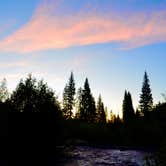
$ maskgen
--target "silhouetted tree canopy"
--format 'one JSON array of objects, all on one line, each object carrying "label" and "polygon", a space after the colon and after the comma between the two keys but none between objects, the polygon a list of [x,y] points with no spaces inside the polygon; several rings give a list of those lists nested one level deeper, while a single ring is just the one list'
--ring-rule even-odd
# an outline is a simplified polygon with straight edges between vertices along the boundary
[{"label": "silhouetted tree canopy", "polygon": [[160,103],[155,106],[152,113],[155,113],[153,115],[154,117],[153,118],[161,122],[164,126],[165,128],[166,126],[166,102],[162,103]]},{"label": "silhouetted tree canopy", "polygon": [[97,102],[96,113],[97,114],[96,118],[98,123],[100,123],[105,124],[106,122],[106,115],[104,107],[104,104],[102,100],[101,96],[100,94]]},{"label": "silhouetted tree canopy", "polygon": [[95,100],[91,93],[91,91],[87,77],[84,84],[84,89],[80,89],[79,92],[79,103],[78,101],[79,105],[78,107],[79,111],[78,109],[79,115],[79,119],[83,120],[84,121],[91,122],[95,122],[96,115],[96,111]]},{"label": "silhouetted tree canopy", "polygon": [[140,105],[139,106],[142,113],[142,114],[146,116],[147,113],[152,110],[153,102],[153,100],[151,90],[150,85],[149,81],[150,82],[148,77],[147,72],[145,72],[143,82],[142,88],[142,92],[140,96],[140,102],[139,100]]},{"label": "silhouetted tree canopy", "polygon": [[63,94],[63,112],[64,116],[66,119],[71,118],[73,114],[72,110],[75,104],[75,100],[74,97],[76,92],[74,91],[76,91],[75,88],[75,84],[73,72],[71,72],[71,73],[68,84],[65,86]]},{"label": "silhouetted tree canopy", "polygon": [[134,116],[135,115],[133,106],[132,101],[131,95],[130,92],[125,91],[123,103],[122,107],[123,115],[123,120],[125,123],[130,121],[133,120]]},{"label": "silhouetted tree canopy", "polygon": [[10,100],[13,110],[19,112],[55,112],[60,110],[60,107],[56,97],[55,97],[54,93],[51,88],[49,88],[47,84],[42,81],[42,80],[37,82],[37,80],[30,75],[24,80],[26,81],[21,80],[17,86],[16,90],[12,93]]}]

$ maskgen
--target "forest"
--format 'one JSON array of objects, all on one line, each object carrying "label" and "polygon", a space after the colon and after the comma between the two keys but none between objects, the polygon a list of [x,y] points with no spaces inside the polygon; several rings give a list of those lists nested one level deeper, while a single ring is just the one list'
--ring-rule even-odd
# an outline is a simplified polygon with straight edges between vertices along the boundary
[{"label": "forest", "polygon": [[[6,79],[2,80],[0,87],[0,121],[1,151],[0,158],[10,158],[10,161],[14,161],[21,157],[23,159],[35,159],[37,161],[39,155],[41,163],[46,162],[49,155],[55,154],[58,160],[62,154],[63,148],[76,146],[79,145],[83,146],[86,145],[91,146],[120,148],[124,150],[128,148],[151,149],[156,152],[153,157],[154,165],[165,166],[166,162],[166,95],[163,91],[163,97],[165,102],[160,102],[157,104],[153,104],[153,100],[152,91],[150,85],[150,81],[147,72],[144,73],[142,88],[140,91],[140,97],[139,104],[136,110],[134,109],[132,101],[132,95],[128,90],[124,90],[124,98],[122,102],[122,118],[118,115],[114,115],[112,111],[108,111],[108,108],[104,105],[101,94],[96,101],[93,96],[88,79],[86,77],[83,87],[76,89],[76,85],[73,72],[72,71],[69,79],[64,88],[62,101],[59,100],[53,89],[52,90],[44,80],[38,80],[30,74],[24,79],[20,80],[15,90],[11,93],[8,92],[7,83]],[[150,164],[147,160],[147,165]]]}]

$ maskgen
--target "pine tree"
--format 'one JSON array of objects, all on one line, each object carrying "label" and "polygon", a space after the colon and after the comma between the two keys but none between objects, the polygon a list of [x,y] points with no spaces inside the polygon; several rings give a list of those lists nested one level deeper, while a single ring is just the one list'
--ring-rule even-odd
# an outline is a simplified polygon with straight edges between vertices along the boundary
[{"label": "pine tree", "polygon": [[84,88],[81,92],[80,100],[79,104],[80,112],[79,110],[80,114],[80,119],[88,122],[95,122],[96,114],[96,110],[94,97],[92,96],[91,91],[89,85],[88,79],[86,78],[84,86]]},{"label": "pine tree", "polygon": [[139,106],[140,108],[141,113],[142,113],[145,117],[147,113],[152,110],[153,102],[153,100],[150,86],[150,82],[146,71],[145,72],[143,81],[142,92],[140,96]]},{"label": "pine tree", "polygon": [[132,119],[133,118],[135,114],[133,106],[132,97],[130,92],[128,92],[128,105],[129,113],[129,117]]},{"label": "pine tree", "polygon": [[123,120],[124,122],[128,122],[132,120],[134,117],[134,110],[132,102],[132,100],[130,92],[125,91],[123,103],[122,107],[123,113]]},{"label": "pine tree", "polygon": [[122,107],[123,115],[123,121],[126,121],[128,117],[127,106],[127,91],[125,90],[124,98]]},{"label": "pine tree", "polygon": [[73,114],[72,110],[75,104],[75,98],[74,100],[75,92],[75,84],[73,72],[71,72],[71,73],[68,84],[67,83],[64,89],[63,96],[63,110],[64,116],[66,119],[71,118]]},{"label": "pine tree", "polygon": [[96,108],[97,112],[97,122],[100,123],[105,124],[106,122],[106,115],[103,102],[100,94],[97,102],[97,110]]}]

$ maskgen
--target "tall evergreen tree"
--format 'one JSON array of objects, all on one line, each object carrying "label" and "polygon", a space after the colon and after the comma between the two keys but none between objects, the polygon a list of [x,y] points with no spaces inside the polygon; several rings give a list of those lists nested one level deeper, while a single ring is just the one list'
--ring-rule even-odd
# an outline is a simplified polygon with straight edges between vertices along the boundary
[{"label": "tall evergreen tree", "polygon": [[64,116],[66,119],[71,118],[73,114],[72,110],[75,104],[75,100],[74,97],[76,92],[75,91],[75,84],[73,72],[71,72],[71,73],[68,84],[67,83],[64,89],[63,96],[63,110]]},{"label": "tall evergreen tree", "polygon": [[84,88],[81,92],[80,100],[79,104],[80,112],[79,110],[80,114],[80,119],[88,122],[95,122],[96,114],[96,110],[94,97],[92,96],[91,91],[89,85],[88,79],[86,78],[84,86]]},{"label": "tall evergreen tree", "polygon": [[132,119],[133,118],[135,114],[133,106],[132,97],[130,92],[128,92],[128,109],[130,110],[129,113],[129,117]]},{"label": "tall evergreen tree", "polygon": [[139,106],[140,108],[141,113],[142,113],[145,117],[147,113],[152,110],[153,103],[153,99],[150,86],[150,82],[146,71],[145,72],[143,82],[142,88],[142,92],[140,96]]},{"label": "tall evergreen tree", "polygon": [[122,106],[123,118],[124,123],[126,120],[127,122],[128,115],[128,111],[127,106],[128,108],[127,103],[127,97],[128,95],[126,89],[125,91],[124,98]]},{"label": "tall evergreen tree", "polygon": [[123,103],[122,107],[123,113],[123,120],[124,122],[128,122],[133,119],[134,115],[134,110],[132,102],[132,98],[130,92],[125,91]]},{"label": "tall evergreen tree", "polygon": [[102,100],[101,96],[100,94],[97,102],[97,115],[96,119],[97,117],[97,122],[100,123],[104,124],[105,122],[106,124],[106,115],[104,107],[104,104]]}]

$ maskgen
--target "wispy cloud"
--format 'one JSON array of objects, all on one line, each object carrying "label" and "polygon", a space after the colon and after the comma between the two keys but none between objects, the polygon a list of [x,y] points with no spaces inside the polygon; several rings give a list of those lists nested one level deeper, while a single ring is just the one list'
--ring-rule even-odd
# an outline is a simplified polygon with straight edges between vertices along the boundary
[{"label": "wispy cloud", "polygon": [[79,12],[68,15],[64,13],[60,15],[57,11],[60,4],[54,2],[59,2],[54,0],[51,4],[47,1],[38,7],[30,20],[13,34],[0,41],[0,50],[3,51],[12,52],[25,53],[44,50],[51,49],[65,48],[74,46],[78,46],[101,43],[114,42],[120,43],[120,47],[127,49],[138,47],[149,44],[164,41],[166,41],[166,11],[157,11],[149,13],[133,13],[130,15],[120,16],[120,13],[112,13],[110,12],[105,14],[101,12],[99,14],[93,10],[93,12],[88,12],[83,9]]}]

